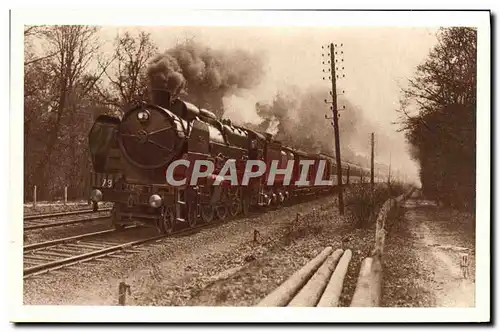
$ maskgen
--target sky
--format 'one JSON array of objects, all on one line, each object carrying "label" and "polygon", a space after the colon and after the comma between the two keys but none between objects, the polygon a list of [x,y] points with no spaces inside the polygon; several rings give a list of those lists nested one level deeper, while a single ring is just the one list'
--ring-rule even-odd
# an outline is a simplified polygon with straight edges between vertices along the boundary
[{"label": "sky", "polygon": [[[344,95],[357,109],[361,116],[372,124],[375,129],[375,138],[385,136],[376,146],[376,162],[391,163],[392,170],[397,170],[409,177],[416,178],[418,169],[416,163],[411,160],[403,134],[397,131],[399,127],[391,123],[398,120],[397,108],[401,94],[400,88],[406,86],[406,80],[413,75],[418,64],[423,62],[437,41],[436,34],[438,28],[384,27],[285,27],[281,26],[269,27],[175,27],[144,26],[140,27],[103,27],[100,32],[105,43],[104,47],[112,50],[112,43],[117,33],[142,30],[150,32],[159,50],[163,51],[184,40],[191,39],[215,49],[241,49],[260,54],[264,57],[265,75],[260,85],[246,94],[251,104],[260,100],[269,100],[281,89],[291,84],[305,90],[316,87],[329,87],[330,82],[322,80],[324,67],[322,55],[325,51],[321,48],[331,42],[343,45],[344,71],[345,77],[337,82],[337,92],[345,91]],[[370,133],[366,133],[366,145],[357,146],[357,152],[363,155],[369,155],[369,137]],[[325,104],[325,109],[317,111],[328,113],[328,108]],[[338,125],[342,126],[342,115]]]}]

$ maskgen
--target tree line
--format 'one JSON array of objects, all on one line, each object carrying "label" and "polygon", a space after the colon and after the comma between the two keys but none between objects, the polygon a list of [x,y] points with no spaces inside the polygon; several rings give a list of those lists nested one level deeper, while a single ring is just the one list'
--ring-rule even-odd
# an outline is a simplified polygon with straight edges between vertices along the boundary
[{"label": "tree line", "polygon": [[476,53],[477,29],[466,27],[440,28],[437,35],[437,43],[423,63],[418,66],[416,72],[402,91],[401,105],[398,111],[402,116],[401,124],[411,148],[412,156],[420,164],[420,178],[424,195],[445,205],[474,211],[475,203],[476,153]]},{"label": "tree line", "polygon": [[37,185],[37,199],[42,200],[53,200],[63,197],[64,187],[68,186],[68,199],[81,199],[87,197],[91,165],[88,149],[87,137],[94,120],[100,114],[121,112],[122,108],[135,100],[147,98],[146,64],[158,52],[149,33],[141,32],[135,34],[127,33],[116,36],[113,52],[105,52],[99,36],[97,27],[75,26],[26,26],[24,31],[24,201],[32,200],[32,187]]}]

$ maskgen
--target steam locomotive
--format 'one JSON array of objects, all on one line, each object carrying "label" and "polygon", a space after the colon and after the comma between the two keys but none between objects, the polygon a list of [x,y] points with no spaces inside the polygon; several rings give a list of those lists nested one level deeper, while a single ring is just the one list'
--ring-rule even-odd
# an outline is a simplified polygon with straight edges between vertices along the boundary
[{"label": "steam locomotive", "polygon": [[[216,219],[222,220],[240,214],[247,215],[253,206],[281,206],[294,197],[330,192],[336,189],[335,185],[315,186],[299,186],[293,184],[301,173],[300,160],[315,160],[307,174],[307,181],[316,178],[320,161],[327,164],[322,176],[336,183],[337,166],[333,157],[323,154],[312,154],[285,146],[270,135],[232,124],[229,120],[219,120],[212,112],[181,100],[165,90],[152,90],[153,103],[140,102],[133,105],[125,113],[122,118],[105,115],[98,116],[89,134],[89,145],[93,168],[90,199],[96,204],[103,201],[113,202],[112,223],[117,230],[131,224],[139,224],[156,227],[160,232],[169,234],[179,225],[194,227],[199,223],[212,223]],[[165,173],[167,166],[179,159],[192,161],[205,160],[216,165],[213,173],[193,185],[172,186],[166,182]],[[249,185],[214,185],[214,181],[223,164],[229,160],[235,162],[238,176],[242,176],[245,171],[244,163],[249,160],[261,160],[267,165],[265,173],[250,180]],[[369,170],[343,161],[344,184],[362,182],[369,177]],[[289,160],[294,162],[290,185],[285,183],[283,174],[277,174],[273,185],[266,184],[272,161],[277,161],[278,168],[285,168]],[[177,179],[186,178],[192,167],[176,167],[173,176]]]}]

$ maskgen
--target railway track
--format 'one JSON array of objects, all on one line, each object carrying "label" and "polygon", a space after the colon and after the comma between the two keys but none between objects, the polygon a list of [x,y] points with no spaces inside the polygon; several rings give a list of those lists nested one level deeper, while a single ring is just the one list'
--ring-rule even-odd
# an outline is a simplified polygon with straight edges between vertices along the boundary
[{"label": "railway track", "polygon": [[108,215],[104,215],[106,216],[101,216],[90,218],[61,221],[53,222],[49,223],[41,222],[30,222],[24,225],[23,229],[25,231],[39,229],[48,228],[66,225],[81,223],[91,222],[101,220],[108,219],[111,217]]},{"label": "railway track", "polygon": [[77,215],[81,215],[94,213],[101,212],[106,212],[111,211],[111,208],[102,208],[96,212],[92,210],[81,210],[65,212],[59,212],[47,214],[33,214],[24,216],[24,221],[36,220],[43,219],[53,218],[66,216]]},{"label": "railway track", "polygon": [[[88,218],[82,218],[66,220],[50,221],[49,222],[43,218],[30,218],[28,219],[24,218],[24,231],[54,227],[73,224],[91,222],[100,220],[109,219],[109,214],[104,215],[100,215]],[[111,209],[107,209],[97,212],[89,211],[85,211],[85,213],[79,213],[82,214],[87,214],[91,213],[98,214],[109,210]],[[69,215],[75,215],[76,213],[70,214],[65,214],[59,215],[63,217]],[[58,216],[51,215],[52,218],[57,218]],[[47,215],[43,215],[44,217]]]},{"label": "railway track", "polygon": [[44,242],[28,245],[23,247],[24,255],[23,254],[24,265],[23,274],[25,278],[59,269],[92,260],[98,260],[104,257],[122,257],[119,253],[133,253],[143,251],[136,249],[139,245],[167,237],[172,238],[190,235],[202,230],[217,227],[225,223],[230,222],[233,218],[222,221],[208,224],[199,224],[192,228],[185,228],[177,230],[168,235],[162,234],[158,234],[140,239],[131,241],[125,241],[118,239],[100,239],[97,237],[106,235],[123,234],[123,231],[141,228],[140,226],[128,226],[122,231],[117,231],[113,229]]},{"label": "railway track", "polygon": [[[118,232],[114,230],[105,230],[107,231],[96,232],[50,241],[28,245],[23,247],[23,261],[24,265],[23,272],[24,278],[35,275],[70,266],[79,263],[112,255],[121,252],[127,253],[132,252],[138,252],[132,247],[164,237],[164,235],[158,235],[146,237],[133,241],[117,238],[116,235],[125,233],[124,231]],[[107,235],[112,235],[107,239],[98,238]],[[130,230],[138,227],[132,226],[125,229]]]},{"label": "railway track", "polygon": [[[119,253],[131,253],[140,252],[136,247],[142,244],[167,237],[173,238],[177,237],[191,235],[201,230],[217,227],[221,223],[213,223],[209,224],[200,224],[192,228],[186,228],[177,230],[170,235],[158,234],[140,239],[131,241],[109,240],[95,239],[96,237],[123,233],[123,231],[118,232],[114,229],[91,233],[55,240],[32,244],[23,247],[24,254],[23,255],[24,267],[23,272],[24,278],[48,272],[92,260],[98,260],[104,257],[114,257],[118,258],[122,257]],[[128,226],[124,231],[140,228],[139,226]]]}]

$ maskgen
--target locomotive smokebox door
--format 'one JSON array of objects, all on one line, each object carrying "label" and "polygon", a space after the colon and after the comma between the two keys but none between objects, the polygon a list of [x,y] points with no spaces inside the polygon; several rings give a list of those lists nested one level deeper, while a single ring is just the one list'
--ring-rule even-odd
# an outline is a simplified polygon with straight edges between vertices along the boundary
[{"label": "locomotive smokebox door", "polygon": [[128,111],[123,118],[118,131],[118,142],[121,150],[125,158],[133,165],[141,169],[157,169],[167,165],[178,157],[185,140],[185,121],[181,119],[169,111],[165,109],[152,105],[142,104]]}]

